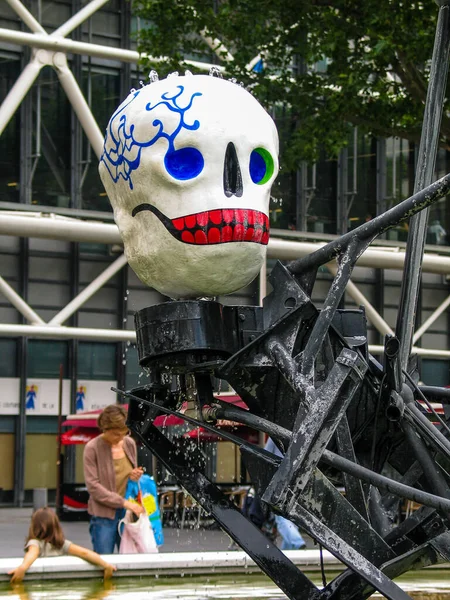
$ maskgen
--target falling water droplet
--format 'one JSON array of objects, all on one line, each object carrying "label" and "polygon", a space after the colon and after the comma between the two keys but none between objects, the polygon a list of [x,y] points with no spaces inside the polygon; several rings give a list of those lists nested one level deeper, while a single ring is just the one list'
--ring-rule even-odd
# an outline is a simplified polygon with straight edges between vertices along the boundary
[{"label": "falling water droplet", "polygon": [[223,78],[222,72],[221,72],[220,68],[216,66],[212,66],[209,71],[209,75],[213,77]]}]

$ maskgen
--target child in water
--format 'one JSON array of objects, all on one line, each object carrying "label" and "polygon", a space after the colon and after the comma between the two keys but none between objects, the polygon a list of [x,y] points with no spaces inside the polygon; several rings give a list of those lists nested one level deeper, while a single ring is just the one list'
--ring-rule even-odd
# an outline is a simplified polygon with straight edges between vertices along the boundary
[{"label": "child in water", "polygon": [[110,579],[116,567],[108,563],[97,553],[80,546],[78,546],[65,539],[58,516],[52,509],[46,507],[36,510],[32,515],[30,527],[28,535],[26,539],[25,548],[26,553],[21,565],[8,573],[11,577],[11,583],[18,583],[22,581],[26,572],[38,557],[52,557],[66,555],[75,556],[85,560],[104,569],[104,579]]}]

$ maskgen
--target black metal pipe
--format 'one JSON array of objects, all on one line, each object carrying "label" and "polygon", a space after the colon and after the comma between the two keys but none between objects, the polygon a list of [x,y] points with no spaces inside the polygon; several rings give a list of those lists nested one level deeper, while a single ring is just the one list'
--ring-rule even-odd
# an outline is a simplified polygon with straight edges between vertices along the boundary
[{"label": "black metal pipe", "polygon": [[[446,499],[447,493],[442,497],[419,490],[381,475],[325,449],[322,455],[322,461],[326,464],[373,485],[379,489],[383,489],[396,495],[418,503],[427,505],[438,510],[448,511],[450,507],[450,500]],[[285,445],[289,444],[292,436],[290,431],[263,418],[252,414],[247,411],[234,408],[227,408],[220,412],[219,416],[230,420],[239,421],[267,433],[272,437],[279,440]]]},{"label": "black metal pipe", "polygon": [[412,423],[415,427],[420,429],[420,430],[435,447],[439,451],[448,458],[450,458],[450,442],[427,418],[413,403],[407,403],[405,406],[405,415],[408,415]]},{"label": "black metal pipe", "polygon": [[373,485],[379,489],[383,489],[396,495],[413,501],[417,503],[426,505],[441,511],[450,511],[450,500],[416,489],[386,477],[363,467],[325,449],[322,456],[322,460],[328,465],[350,474]]},{"label": "black metal pipe", "polygon": [[[379,489],[383,489],[401,497],[426,505],[441,511],[450,511],[450,500],[421,491],[383,476],[344,458],[325,449],[322,455],[321,460],[330,466],[354,476],[375,486]],[[201,422],[186,415],[162,406],[158,406],[160,411],[178,416],[195,426],[201,426],[210,431],[241,446],[250,447],[254,452],[257,447],[230,433],[218,429],[205,422]],[[153,407],[154,403],[122,390],[112,387],[114,392]],[[283,440],[291,440],[292,432],[280,426],[276,426],[278,435],[283,436]],[[255,427],[257,423],[261,427],[263,419],[247,412],[247,424],[251,425],[252,420]],[[240,415],[237,411],[233,415],[233,419],[237,421]],[[276,439],[276,432],[273,428],[272,434]],[[267,420],[267,424],[274,425]]]},{"label": "black metal pipe", "polygon": [[346,251],[339,262],[337,273],[333,280],[324,303],[324,308],[320,311],[311,333],[306,344],[303,354],[303,360],[301,366],[301,372],[303,376],[309,378],[313,371],[316,358],[328,333],[329,328],[333,319],[352,273],[354,265],[356,261],[356,251],[359,245],[355,242],[351,242]]},{"label": "black metal pipe", "polygon": [[[430,73],[416,172],[414,191],[417,192],[432,182],[440,134],[441,120],[445,97],[449,64],[450,34],[450,8],[447,2],[440,6],[436,30]],[[407,370],[409,357],[411,352],[422,268],[422,261],[424,249],[429,209],[427,208],[411,218],[408,236],[399,308],[397,315],[396,334],[400,341],[400,362],[403,370]]]},{"label": "black metal pipe", "polygon": [[405,434],[407,440],[417,459],[422,468],[423,473],[434,493],[443,497],[450,499],[450,495],[448,485],[437,464],[433,459],[428,449],[420,437],[418,437],[415,430],[411,424],[404,420],[402,423],[402,428]]},{"label": "black metal pipe", "polygon": [[386,336],[384,348],[385,364],[386,382],[390,389],[400,393],[402,389],[402,379],[403,379],[400,361],[400,343],[397,337],[393,336]]},{"label": "black metal pipe", "polygon": [[394,389],[390,395],[387,407],[385,413],[388,420],[392,422],[396,422],[400,421],[403,416],[404,412],[404,403],[402,397]]},{"label": "black metal pipe", "polygon": [[292,435],[290,431],[282,427],[263,418],[253,414],[246,410],[235,408],[220,408],[217,412],[217,417],[242,423],[254,428],[267,434],[275,439],[280,441],[285,449],[289,445]]},{"label": "black metal pipe", "polygon": [[445,196],[450,190],[450,173],[425,188],[384,213],[365,223],[348,233],[329,243],[310,254],[287,264],[286,268],[293,274],[299,274],[310,270],[331,261],[345,250],[352,240],[371,241],[392,227],[408,219]]},{"label": "black metal pipe", "polygon": [[443,404],[450,404],[450,388],[445,388],[433,386],[420,386],[419,384],[418,388],[428,399],[428,400],[441,402]]}]

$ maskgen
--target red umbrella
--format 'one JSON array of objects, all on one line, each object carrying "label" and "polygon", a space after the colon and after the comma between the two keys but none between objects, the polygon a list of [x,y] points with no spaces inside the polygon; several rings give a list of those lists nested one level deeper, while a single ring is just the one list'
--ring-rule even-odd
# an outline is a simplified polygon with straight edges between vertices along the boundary
[{"label": "red umbrella", "polygon": [[61,443],[64,445],[68,445],[85,444],[99,435],[99,431],[98,428],[82,427],[75,427],[61,434]]}]

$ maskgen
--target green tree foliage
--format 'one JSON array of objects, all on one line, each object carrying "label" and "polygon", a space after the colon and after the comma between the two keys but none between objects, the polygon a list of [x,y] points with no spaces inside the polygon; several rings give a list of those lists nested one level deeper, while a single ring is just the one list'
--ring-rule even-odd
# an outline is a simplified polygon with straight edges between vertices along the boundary
[{"label": "green tree foliage", "polygon": [[[356,125],[364,132],[385,137],[398,136],[414,141],[419,140],[427,89],[427,82],[439,9],[435,1],[379,0],[375,3],[364,0],[199,0],[133,0],[133,12],[151,24],[139,34],[139,50],[155,57],[167,56],[163,63],[145,60],[145,68],[155,68],[162,75],[171,71],[196,70],[182,62],[183,58],[213,60],[226,69],[225,76],[242,81],[265,106],[277,115],[288,111],[289,119],[284,122],[283,162],[286,169],[295,169],[300,159],[316,160],[320,146],[332,157],[346,144],[350,125]],[[450,118],[444,115],[442,145],[448,146],[450,135]],[[256,56],[261,57],[265,68],[259,74],[247,67]],[[213,52],[208,38],[216,41]]]}]

